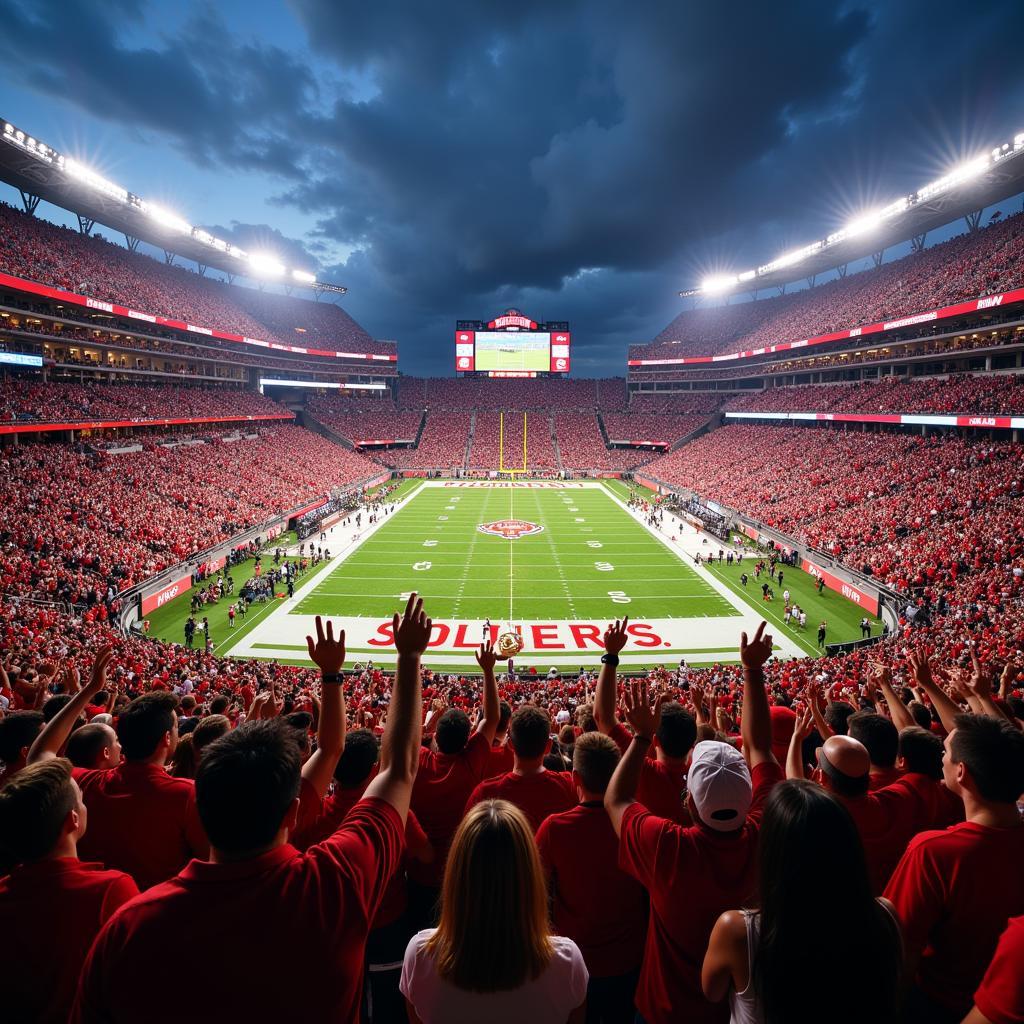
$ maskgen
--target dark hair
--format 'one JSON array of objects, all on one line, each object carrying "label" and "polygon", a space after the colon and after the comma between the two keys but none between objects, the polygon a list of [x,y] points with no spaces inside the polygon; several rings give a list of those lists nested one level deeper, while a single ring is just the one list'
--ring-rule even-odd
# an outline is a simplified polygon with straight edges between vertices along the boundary
[{"label": "dark hair", "polygon": [[30,765],[18,772],[0,792],[0,845],[5,859],[17,864],[36,860],[48,854],[59,840],[66,816],[76,805],[75,789],[71,782],[71,763],[64,758],[55,758]]},{"label": "dark hair", "polygon": [[211,844],[215,849],[231,854],[242,854],[264,848],[274,839],[291,804],[298,796],[300,784],[301,752],[293,730],[278,719],[247,723],[223,736],[207,747],[196,771],[195,790],[198,813]]},{"label": "dark hair", "polygon": [[899,757],[904,760],[904,767],[907,772],[922,774],[939,781],[942,777],[943,744],[941,739],[929,730],[914,726],[905,728],[899,732]]},{"label": "dark hair", "polygon": [[909,711],[918,726],[924,729],[929,730],[932,724],[932,716],[927,706],[919,701],[915,700],[907,705]]},{"label": "dark hair", "polygon": [[697,735],[696,720],[692,714],[676,701],[668,701],[662,705],[661,721],[656,733],[659,745],[667,757],[684,758],[695,744]]},{"label": "dark hair", "polygon": [[580,736],[576,741],[573,753],[573,770],[578,774],[585,789],[592,793],[603,795],[620,759],[620,750],[611,738],[598,732],[587,732]]},{"label": "dark hair", "polygon": [[899,746],[899,733],[895,725],[888,719],[873,711],[860,711],[851,716],[848,721],[848,735],[860,741],[868,751],[871,764],[876,767],[887,768],[894,768]]},{"label": "dark hair", "polygon": [[223,694],[219,694],[210,700],[209,713],[212,715],[225,713],[230,705],[230,701],[229,697]]},{"label": "dark hair", "polygon": [[532,760],[540,757],[544,754],[550,739],[551,723],[548,713],[541,708],[531,705],[524,705],[513,714],[510,725],[509,742],[517,757],[527,760]]},{"label": "dark hair", "polygon": [[[776,785],[767,800],[759,838],[760,935],[754,955],[751,981],[762,1005],[766,1024],[817,1024],[827,1004],[829,1024],[894,1021],[901,964],[900,939],[893,920],[874,898],[861,838],[847,810],[823,788],[805,780],[790,780]],[[871,984],[847,984],[848,964],[861,961],[866,950],[872,951]],[[835,919],[827,941],[807,941],[822,931],[822,893],[830,893],[826,912]],[[801,985],[793,985],[792,965],[801,962]],[[841,988],[842,999],[834,997]]]},{"label": "dark hair", "polygon": [[359,785],[368,778],[379,759],[379,747],[376,737],[372,731],[367,729],[358,729],[346,733],[343,752],[334,770],[334,777],[343,787],[353,787]]},{"label": "dark hair", "polygon": [[499,705],[499,717],[497,731],[502,732],[507,730],[512,714],[512,709],[510,704],[505,701],[501,701]]},{"label": "dark hair", "polygon": [[464,749],[469,738],[471,725],[468,717],[462,710],[455,708],[449,708],[439,718],[435,732],[435,738],[439,751],[444,754],[457,754]]},{"label": "dark hair", "polygon": [[42,729],[44,722],[43,713],[36,711],[15,711],[0,720],[0,760],[7,765],[11,765],[18,761],[24,748],[30,747]]},{"label": "dark hair", "polygon": [[311,713],[307,711],[292,712],[285,716],[283,720],[290,726],[301,732],[308,732],[312,725],[313,717]]},{"label": "dark hair", "polygon": [[127,760],[143,760],[152,756],[166,734],[175,727],[178,699],[175,695],[165,692],[150,692],[136,698],[120,711],[116,728],[117,734],[122,746],[123,757]]},{"label": "dark hair", "polygon": [[848,721],[857,711],[849,704],[842,701],[829,702],[826,707],[824,717],[827,723],[836,735],[846,735],[848,730]]},{"label": "dark hair", "polygon": [[71,694],[58,694],[51,697],[43,704],[42,709],[43,718],[46,723],[50,722],[73,698]]},{"label": "dark hair", "polygon": [[110,734],[112,730],[109,726],[97,723],[90,723],[73,732],[67,742],[65,750],[68,759],[74,767],[91,769],[96,767],[97,760],[104,749],[111,744]]},{"label": "dark hair", "polygon": [[954,717],[955,728],[950,743],[951,760],[965,764],[982,798],[989,801],[1014,804],[1024,790],[1024,734],[1005,720],[966,714],[961,714]]}]

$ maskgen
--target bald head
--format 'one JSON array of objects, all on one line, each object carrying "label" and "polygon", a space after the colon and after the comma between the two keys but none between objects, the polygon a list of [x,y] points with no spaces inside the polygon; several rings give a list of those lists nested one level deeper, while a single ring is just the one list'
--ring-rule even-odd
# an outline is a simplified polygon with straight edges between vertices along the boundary
[{"label": "bald head", "polygon": [[859,796],[867,792],[869,783],[870,757],[866,747],[856,739],[845,735],[838,735],[828,738],[818,752],[818,762],[824,776],[827,787],[839,795],[848,796]]}]

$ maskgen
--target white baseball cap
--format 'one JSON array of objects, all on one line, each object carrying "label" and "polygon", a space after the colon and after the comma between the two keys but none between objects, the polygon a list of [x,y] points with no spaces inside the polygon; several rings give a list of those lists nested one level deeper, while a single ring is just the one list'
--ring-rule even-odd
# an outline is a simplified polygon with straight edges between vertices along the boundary
[{"label": "white baseball cap", "polygon": [[696,744],[687,778],[687,787],[700,820],[711,829],[725,832],[734,831],[743,825],[752,801],[752,782],[748,766],[742,754],[730,744],[707,739]]}]

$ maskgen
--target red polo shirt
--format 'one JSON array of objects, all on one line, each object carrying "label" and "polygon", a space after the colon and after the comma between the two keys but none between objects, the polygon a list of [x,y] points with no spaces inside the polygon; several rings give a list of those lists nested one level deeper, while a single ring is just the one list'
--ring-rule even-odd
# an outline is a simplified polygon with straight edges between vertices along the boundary
[{"label": "red polo shirt", "polygon": [[[686,805],[686,773],[685,768],[667,764],[657,759],[656,750],[652,746],[644,762],[635,799],[654,815],[666,818],[683,826],[692,826],[693,822]],[[613,728],[610,735],[624,755],[632,741],[632,733],[619,722]]]},{"label": "red polo shirt", "polygon": [[537,845],[549,879],[555,932],[573,939],[579,947],[592,977],[605,977],[626,974],[638,967],[642,961],[648,914],[648,897],[643,887],[618,866],[618,840],[602,802],[580,803],[570,810],[547,817],[536,834]]},{"label": "red polo shirt", "polygon": [[411,800],[411,806],[435,849],[435,860],[429,864],[414,862],[410,865],[410,877],[421,884],[435,888],[440,886],[451,841],[461,820],[466,801],[476,785],[485,777],[490,763],[490,746],[482,733],[475,732],[460,753],[448,755],[422,748]]},{"label": "red polo shirt", "polygon": [[527,818],[535,833],[549,815],[568,810],[576,805],[577,799],[570,773],[545,770],[525,776],[510,771],[496,779],[489,779],[476,786],[465,805],[466,813],[476,804],[491,799],[506,800],[520,809]]},{"label": "red polo shirt", "polygon": [[121,905],[139,893],[131,877],[119,871],[105,869],[101,864],[85,863],[70,857],[34,862],[16,867],[9,876],[0,880],[0,935],[5,936],[5,952],[0,958],[0,1016],[9,1021],[65,1021],[71,1009],[82,965],[100,928]]},{"label": "red polo shirt", "polygon": [[900,782],[860,797],[851,798],[832,793],[846,808],[853,819],[864,845],[865,854],[874,894],[880,895],[916,830],[914,810],[917,802],[914,794]]},{"label": "red polo shirt", "polygon": [[287,843],[251,860],[222,864],[193,860],[174,878],[140,895],[112,918],[99,935],[84,966],[72,1019],[80,1024],[101,1020],[111,1024],[144,1020],[153,1024],[181,1024],[181,1002],[169,996],[181,988],[184,961],[167,948],[177,937],[187,945],[187,963],[205,965],[202,982],[202,1016],[209,1019],[293,1021],[297,997],[294,986],[282,983],[282,972],[300,973],[302,1016],[316,1021],[351,1021],[358,1020],[365,944],[371,921],[404,849],[400,816],[383,800],[366,800],[354,807],[337,833],[303,854]]},{"label": "red polo shirt", "polygon": [[95,860],[131,874],[141,891],[172,877],[194,856],[205,858],[208,854],[208,842],[196,811],[193,780],[172,778],[162,766],[126,761],[115,768],[105,770],[75,769],[72,774],[80,786],[88,815],[88,829],[78,846],[83,859]]},{"label": "red polo shirt", "polygon": [[975,995],[974,1004],[992,1024],[1016,1024],[1024,1019],[1024,971],[1020,968],[1024,961],[1024,916],[1011,918],[998,944],[995,955]]},{"label": "red polo shirt", "polygon": [[892,901],[903,928],[907,950],[923,950],[915,981],[927,995],[961,1017],[971,1009],[975,990],[981,982],[1010,917],[1024,915],[1024,825],[1001,829],[965,822],[942,831],[923,832],[913,839],[894,873],[884,894]]},{"label": "red polo shirt", "polygon": [[710,935],[720,913],[742,905],[756,893],[757,834],[764,803],[773,786],[784,777],[778,763],[758,765],[753,772],[753,801],[744,826],[732,833],[717,832],[700,824],[685,828],[651,814],[639,803],[632,804],[623,815],[619,847],[619,865],[645,886],[650,896],[651,910],[642,969],[635,1003],[648,1024],[672,1024],[684,1020],[691,1024],[720,1024],[730,1018],[728,1004],[712,1004],[704,998],[701,986],[701,970]]}]

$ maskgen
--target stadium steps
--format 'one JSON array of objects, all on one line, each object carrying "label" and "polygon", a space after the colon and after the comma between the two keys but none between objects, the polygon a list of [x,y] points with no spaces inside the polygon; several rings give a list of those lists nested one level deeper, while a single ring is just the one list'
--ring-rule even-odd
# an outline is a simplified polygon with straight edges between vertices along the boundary
[{"label": "stadium steps", "polygon": [[316,419],[307,411],[303,411],[301,415],[302,425],[312,431],[318,433],[337,444],[352,451],[358,450],[352,441],[334,429]]},{"label": "stadium steps", "polygon": [[597,411],[596,415],[600,433],[607,449],[611,447],[608,433],[600,411]]},{"label": "stadium steps", "polygon": [[426,426],[427,416],[426,412],[423,412],[422,414],[413,445],[413,449],[418,449],[420,444],[421,439]]},{"label": "stadium steps", "polygon": [[722,424],[721,414],[716,412],[703,423],[682,437],[677,439],[667,450],[666,454],[673,451],[694,440],[703,434],[709,432]]},{"label": "stadium steps", "polygon": [[564,471],[564,466],[562,461],[559,442],[556,429],[554,416],[549,416],[548,422],[552,441],[552,445],[555,457],[556,467],[560,472]]},{"label": "stadium steps", "polygon": [[463,465],[463,472],[468,472],[475,433],[477,412],[472,409],[471,414],[466,446],[464,454]]}]

